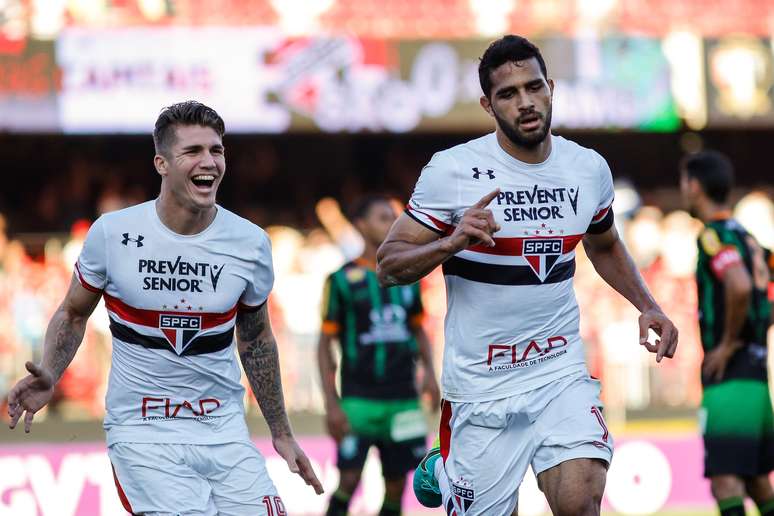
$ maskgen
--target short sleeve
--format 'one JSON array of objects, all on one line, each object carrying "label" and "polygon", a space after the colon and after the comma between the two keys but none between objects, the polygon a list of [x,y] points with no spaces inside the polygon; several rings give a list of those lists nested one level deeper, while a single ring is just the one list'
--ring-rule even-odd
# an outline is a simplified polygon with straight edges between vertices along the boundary
[{"label": "short sleeve", "polygon": [[106,241],[104,225],[104,220],[100,216],[91,226],[87,234],[83,247],[75,265],[75,272],[78,279],[82,286],[88,290],[98,293],[103,291],[107,282],[107,260]]},{"label": "short sleeve", "polygon": [[587,230],[587,233],[598,234],[604,233],[611,228],[614,222],[614,218],[612,206],[614,198],[614,188],[611,170],[605,159],[598,155],[599,163],[599,187],[598,201],[594,211],[594,214]]},{"label": "short sleeve", "polygon": [[736,246],[730,242],[723,242],[716,229],[710,227],[706,227],[699,236],[699,244],[703,252],[708,256],[710,268],[717,279],[722,279],[727,269],[732,266],[738,264],[743,263],[742,257]]},{"label": "short sleeve", "polygon": [[239,311],[253,311],[259,309],[266,301],[273,286],[274,278],[272,258],[270,241],[266,233],[261,230],[258,243],[256,257],[253,264],[252,272],[247,285],[240,299],[239,306]]},{"label": "short sleeve", "polygon": [[333,280],[333,276],[329,276],[324,287],[322,299],[322,333],[329,335],[338,335],[340,331],[339,317],[341,312],[341,296],[336,284]]},{"label": "short sleeve", "polygon": [[454,202],[456,195],[452,189],[456,187],[456,181],[453,180],[456,168],[456,161],[447,153],[441,152],[434,155],[428,164],[424,167],[416,184],[413,194],[406,207],[406,213],[412,218],[429,229],[439,234],[444,235],[452,229],[452,219],[455,209]]}]

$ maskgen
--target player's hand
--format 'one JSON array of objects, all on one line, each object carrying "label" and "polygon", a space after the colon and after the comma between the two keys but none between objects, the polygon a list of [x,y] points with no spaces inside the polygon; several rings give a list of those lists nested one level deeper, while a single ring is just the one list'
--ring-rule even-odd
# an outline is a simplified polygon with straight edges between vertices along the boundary
[{"label": "player's hand", "polygon": [[723,378],[727,366],[730,359],[739,348],[741,346],[741,342],[730,344],[722,341],[718,347],[705,354],[702,366],[702,373],[704,377],[715,381],[719,381]]},{"label": "player's hand", "polygon": [[434,412],[438,410],[440,405],[440,389],[434,375],[430,374],[424,374],[424,377],[422,385],[422,394],[429,397],[432,410]]},{"label": "player's hand", "polygon": [[[678,330],[667,316],[658,308],[653,308],[642,313],[639,318],[640,342],[649,352],[656,353],[656,361],[660,362],[663,357],[672,358],[676,350],[678,342]],[[648,342],[648,332],[651,328],[659,338],[653,343]]]},{"label": "player's hand", "polygon": [[304,480],[306,484],[312,486],[318,495],[323,493],[323,489],[321,483],[315,473],[308,458],[299,446],[294,438],[288,435],[272,439],[274,449],[287,463],[289,470],[293,473],[297,474]]},{"label": "player's hand", "polygon": [[29,433],[33,419],[35,413],[45,406],[50,400],[53,394],[54,388],[53,376],[48,370],[30,362],[26,362],[25,367],[31,373],[22,379],[10,390],[8,398],[8,412],[10,419],[9,427],[14,430],[20,418],[24,415],[24,425],[25,433]]},{"label": "player's hand", "polygon": [[343,438],[350,433],[351,429],[350,424],[346,415],[339,405],[331,403],[326,412],[326,424],[329,435],[339,444]]},{"label": "player's hand", "polygon": [[499,187],[483,197],[464,212],[462,217],[452,233],[448,238],[453,252],[456,253],[474,245],[481,244],[491,247],[495,247],[495,242],[492,236],[502,228],[495,222],[493,214],[487,207],[491,202],[500,192]]}]

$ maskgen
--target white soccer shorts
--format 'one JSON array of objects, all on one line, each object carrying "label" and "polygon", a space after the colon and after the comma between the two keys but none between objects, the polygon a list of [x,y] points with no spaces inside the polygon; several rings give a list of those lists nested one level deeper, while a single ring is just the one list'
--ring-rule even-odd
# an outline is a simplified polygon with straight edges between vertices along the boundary
[{"label": "white soccer shorts", "polygon": [[131,513],[149,516],[257,516],[286,516],[286,511],[266,470],[264,458],[252,443],[244,441],[214,445],[115,443],[107,449],[113,467],[117,490],[125,509]]},{"label": "white soccer shorts", "polygon": [[609,464],[612,459],[613,443],[601,413],[600,388],[599,382],[585,374],[567,376],[532,391],[500,400],[468,403],[444,402],[441,421],[441,451],[445,461],[436,461],[436,472],[442,492],[444,507],[449,516],[509,516],[517,504],[517,490],[530,464],[536,476],[542,472],[565,461],[580,458],[599,459]]}]

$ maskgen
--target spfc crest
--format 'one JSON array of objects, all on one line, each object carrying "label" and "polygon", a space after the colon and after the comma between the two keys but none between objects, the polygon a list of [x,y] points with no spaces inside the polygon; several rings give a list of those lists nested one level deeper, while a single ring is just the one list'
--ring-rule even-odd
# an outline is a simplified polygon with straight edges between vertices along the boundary
[{"label": "spfc crest", "polygon": [[538,238],[534,239],[524,239],[523,255],[526,260],[533,271],[542,282],[544,282],[557,262],[558,258],[563,254],[563,240],[560,238]]},{"label": "spfc crest", "polygon": [[452,493],[456,506],[463,514],[467,512],[475,499],[475,492],[471,485],[468,482],[463,481],[452,483]]},{"label": "spfc crest", "polygon": [[186,348],[198,334],[202,327],[202,316],[168,314],[159,314],[159,327],[174,350],[180,356]]}]

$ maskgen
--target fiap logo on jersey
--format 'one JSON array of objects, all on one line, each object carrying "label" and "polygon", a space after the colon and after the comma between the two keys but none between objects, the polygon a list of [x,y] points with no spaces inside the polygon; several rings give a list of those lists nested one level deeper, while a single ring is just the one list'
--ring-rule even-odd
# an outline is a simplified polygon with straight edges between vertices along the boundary
[{"label": "fiap logo on jersey", "polygon": [[159,327],[174,350],[180,356],[186,348],[196,336],[202,328],[202,316],[168,314],[159,314]]},{"label": "fiap logo on jersey", "polygon": [[531,268],[542,282],[544,282],[557,262],[558,258],[563,254],[563,240],[560,238],[536,238],[534,239],[525,239],[523,243],[523,256],[526,260]]}]

